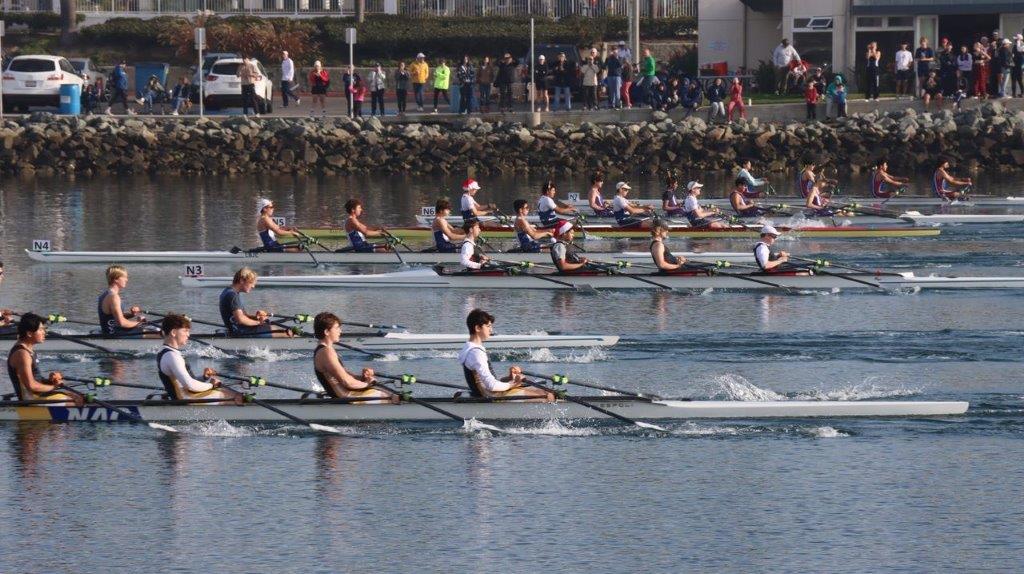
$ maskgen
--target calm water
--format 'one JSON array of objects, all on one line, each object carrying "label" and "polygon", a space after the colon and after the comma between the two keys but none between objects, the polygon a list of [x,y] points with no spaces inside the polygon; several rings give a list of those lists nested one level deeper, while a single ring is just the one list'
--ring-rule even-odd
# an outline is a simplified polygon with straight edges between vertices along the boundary
[{"label": "calm water", "polygon": [[[833,294],[828,295],[502,292],[258,290],[248,303],[284,314],[332,309],[350,320],[398,322],[415,331],[462,332],[465,311],[482,306],[496,314],[498,332],[617,333],[624,342],[609,350],[541,350],[491,354],[499,370],[514,361],[538,370],[678,396],[735,399],[963,399],[973,403],[967,416],[946,419],[722,421],[672,424],[670,434],[655,434],[613,423],[520,423],[511,437],[468,432],[445,423],[352,425],[343,436],[319,436],[295,426],[187,425],[179,436],[126,425],[0,424],[0,572],[106,571],[243,572],[456,572],[901,571],[1019,571],[1024,565],[1022,482],[1024,478],[1024,295],[992,292],[901,295]],[[341,204],[353,194],[364,198],[371,217],[392,224],[411,224],[411,213],[461,178],[249,178],[191,179],[142,177],[105,181],[5,181],[0,192],[0,253],[7,269],[0,306],[92,319],[103,280],[101,267],[33,265],[21,252],[32,239],[48,238],[60,249],[214,249],[251,245],[256,197],[271,196],[291,223],[340,223]],[[786,248],[855,263],[936,272],[1024,274],[1024,229],[1016,226],[956,227],[937,239],[864,241],[793,241]],[[181,290],[177,266],[132,266],[127,302],[209,318],[216,316],[216,290]],[[193,364],[308,386],[313,380],[308,355],[286,352],[247,360],[195,355]],[[81,376],[105,373],[123,381],[154,383],[153,356],[127,361],[70,355],[45,357],[43,368]],[[346,364],[449,380],[461,376],[453,353],[398,353],[370,363],[350,354]],[[521,194],[532,199],[541,181],[511,178],[484,181],[480,198],[506,204]],[[1022,193],[1013,182],[982,178],[979,189],[1005,195]],[[750,242],[680,242],[679,247],[748,250]],[[587,190],[583,176],[558,180],[562,192]],[[640,177],[640,196],[658,196],[657,182]],[[266,273],[309,272],[309,265],[259,268]],[[104,396],[139,397],[132,389],[115,389]],[[228,274],[228,266],[207,266],[207,274]]]}]

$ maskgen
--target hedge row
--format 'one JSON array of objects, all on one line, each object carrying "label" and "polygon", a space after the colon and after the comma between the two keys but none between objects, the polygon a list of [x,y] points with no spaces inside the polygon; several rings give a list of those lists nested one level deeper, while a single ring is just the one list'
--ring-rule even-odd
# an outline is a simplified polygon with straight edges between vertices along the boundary
[{"label": "hedge row", "polygon": [[[59,14],[50,12],[4,12],[0,11],[0,20],[4,21],[6,26],[17,25],[26,25],[33,32],[56,31],[61,29],[61,18]],[[80,24],[85,18],[85,14],[77,14],[76,21]]]}]

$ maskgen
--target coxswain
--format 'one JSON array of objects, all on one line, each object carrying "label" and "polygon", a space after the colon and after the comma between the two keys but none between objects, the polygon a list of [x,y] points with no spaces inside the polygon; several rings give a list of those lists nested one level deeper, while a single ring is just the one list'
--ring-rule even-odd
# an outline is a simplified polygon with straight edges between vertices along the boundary
[{"label": "coxswain", "polygon": [[341,320],[331,312],[320,312],[314,319],[314,332],[317,342],[313,357],[314,374],[327,395],[332,398],[378,398],[383,400],[360,401],[354,404],[378,404],[388,402],[396,404],[400,401],[400,397],[386,390],[374,387],[374,370],[364,367],[360,376],[356,376],[346,370],[335,348],[341,337]]},{"label": "coxswain", "polygon": [[[959,179],[952,176],[948,171],[950,168],[950,160],[947,158],[940,158],[932,177],[933,191],[936,196],[947,201],[954,201],[966,198],[968,189],[972,184],[972,178]],[[958,189],[951,189],[949,185],[961,187]]]},{"label": "coxswain", "polygon": [[463,226],[463,230],[465,234],[465,240],[461,247],[460,254],[461,252],[460,261],[464,268],[470,271],[475,271],[480,270],[488,266],[490,258],[486,256],[477,244],[481,232],[481,228],[479,220],[474,218],[467,221]]},{"label": "coxswain", "polygon": [[669,225],[661,220],[657,220],[654,224],[651,230],[651,235],[650,252],[653,260],[659,271],[666,272],[670,272],[678,270],[684,266],[686,262],[684,257],[675,255],[668,249],[664,243],[669,234]]},{"label": "coxswain", "polygon": [[231,286],[224,289],[219,297],[219,311],[229,336],[240,337],[289,337],[294,335],[291,331],[274,329],[270,323],[270,314],[264,310],[258,310],[254,313],[247,313],[242,302],[242,293],[249,293],[255,288],[258,277],[254,271],[244,266],[234,274]]},{"label": "coxswain", "polygon": [[481,188],[479,184],[475,179],[470,178],[463,181],[462,185],[463,193],[461,200],[461,212],[464,222],[481,217],[491,215],[495,208],[493,205],[488,205],[486,209],[479,204],[475,199],[475,195]]},{"label": "coxswain", "polygon": [[[17,326],[12,320],[13,313],[10,309],[4,308],[0,310],[0,336],[6,336],[15,335],[17,332]],[[0,262],[0,285],[2,285],[4,277],[4,267],[2,262]]]},{"label": "coxswain", "polygon": [[45,319],[33,313],[27,313],[21,316],[17,326],[17,340],[9,352],[7,359],[8,376],[18,399],[24,401],[37,400],[70,401],[64,406],[84,406],[84,399],[79,393],[63,390],[63,375],[59,372],[52,372],[43,380],[35,352],[35,346],[44,342],[46,338]]},{"label": "coxswain", "polygon": [[578,247],[573,243],[574,235],[574,224],[569,221],[563,221],[556,226],[554,235],[555,241],[552,245],[550,253],[553,264],[559,272],[566,273],[574,272],[588,265],[588,259],[580,254]]},{"label": "coxswain", "polygon": [[258,201],[258,216],[257,229],[263,252],[296,252],[302,249],[297,246],[285,246],[277,241],[277,237],[282,236],[300,237],[295,228],[291,227],[278,225],[273,218],[275,206],[272,200],[264,198]]},{"label": "coxswain", "polygon": [[675,193],[679,185],[677,178],[671,173],[666,176],[666,187],[662,197],[662,208],[666,216],[671,217],[678,217],[683,215],[683,210],[682,205],[678,200]]},{"label": "coxswain", "polygon": [[604,182],[604,178],[603,174],[599,172],[594,174],[591,178],[591,186],[588,193],[588,205],[596,217],[608,218],[613,217],[612,205],[611,202],[607,201],[602,197],[601,190]]},{"label": "coxswain", "polygon": [[[106,276],[108,287],[99,297],[97,301],[97,308],[101,333],[106,336],[129,337],[136,336],[140,338],[148,334],[144,331],[148,320],[141,312],[141,308],[137,306],[130,307],[126,313],[122,305],[121,294],[128,284],[128,274],[125,268],[117,264],[109,266],[106,270]],[[156,332],[147,333],[155,338],[159,336]]]},{"label": "coxswain", "polygon": [[495,317],[480,309],[473,309],[468,315],[466,321],[470,337],[458,354],[458,360],[462,367],[465,379],[472,396],[484,398],[504,398],[508,397],[525,398],[520,400],[534,400],[538,402],[554,402],[553,394],[543,389],[528,386],[519,366],[511,366],[506,377],[498,379],[491,370],[487,352],[483,345],[491,336]]},{"label": "coxswain", "polygon": [[[909,178],[903,178],[894,176],[889,174],[887,160],[881,157],[877,162],[872,174],[871,183],[871,192],[873,197],[880,198],[890,198],[897,194],[898,188],[910,182]],[[891,185],[893,189],[889,189]]]},{"label": "coxswain", "polygon": [[440,253],[454,253],[459,251],[459,247],[453,242],[465,240],[465,235],[459,230],[454,228],[447,220],[451,213],[451,205],[449,200],[442,198],[437,201],[435,207],[435,216],[431,224],[431,228],[435,244],[435,250]]},{"label": "coxswain", "polygon": [[373,238],[386,237],[386,228],[372,228],[364,224],[360,219],[363,212],[362,200],[352,198],[345,202],[345,209],[348,217],[345,223],[345,230],[350,242],[351,250],[357,252],[364,252],[387,251],[391,249],[387,243],[369,243],[366,238]]},{"label": "coxswain", "polygon": [[190,338],[191,320],[182,314],[169,313],[164,317],[161,327],[163,338],[163,346],[157,355],[158,375],[164,387],[167,397],[172,400],[203,400],[203,404],[208,400],[212,404],[217,404],[216,400],[230,401],[240,406],[246,401],[242,393],[225,387],[215,376],[217,372],[208,367],[203,370],[203,381],[197,378],[181,351]]},{"label": "coxswain", "polygon": [[536,253],[541,251],[544,247],[541,240],[550,240],[552,237],[552,232],[548,231],[541,231],[536,228],[528,221],[529,205],[527,201],[522,199],[518,199],[513,202],[513,207],[516,214],[514,225],[517,239],[519,243],[517,251],[527,253]]},{"label": "coxswain", "polygon": [[760,241],[755,244],[754,249],[755,260],[759,268],[766,273],[775,273],[791,271],[806,271],[805,267],[797,266],[789,262],[789,255],[787,251],[772,252],[771,247],[779,236],[779,232],[771,225],[766,225],[761,229],[760,236]]},{"label": "coxswain", "polygon": [[550,227],[556,224],[560,220],[559,216],[576,216],[578,213],[575,207],[564,205],[555,199],[556,191],[555,183],[551,180],[547,180],[542,186],[540,196],[537,204],[538,216],[542,227]]},{"label": "coxswain", "polygon": [[767,185],[767,180],[762,178],[755,178],[750,172],[752,165],[751,159],[744,159],[740,164],[740,169],[737,175],[737,179],[742,179],[746,181],[747,185],[747,190],[744,195],[748,198],[758,198],[762,192],[756,188]]},{"label": "coxswain", "polygon": [[621,181],[616,184],[616,194],[612,203],[613,214],[619,227],[626,227],[644,229],[650,229],[652,224],[652,219],[654,215],[654,210],[652,206],[639,207],[632,205],[626,197],[631,188],[626,182]]},{"label": "coxswain", "polygon": [[734,187],[731,191],[729,197],[730,203],[733,209],[739,217],[758,217],[764,215],[769,214],[771,210],[757,205],[754,201],[748,199],[749,181],[743,178],[737,178],[734,183]]},{"label": "coxswain", "polygon": [[683,207],[684,213],[691,227],[696,228],[720,229],[729,227],[727,223],[716,218],[719,213],[717,209],[706,210],[700,206],[699,199],[703,185],[696,181],[690,181],[687,185],[687,190],[688,194],[684,202]]}]

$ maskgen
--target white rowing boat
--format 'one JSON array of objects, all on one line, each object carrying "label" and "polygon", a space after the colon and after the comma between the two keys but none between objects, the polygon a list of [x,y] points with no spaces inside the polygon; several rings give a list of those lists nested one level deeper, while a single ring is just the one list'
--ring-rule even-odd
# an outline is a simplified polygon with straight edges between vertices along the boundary
[{"label": "white rowing boat", "polygon": [[[989,207],[1024,207],[1024,196],[972,196],[964,201],[949,201],[932,196],[899,196],[887,200],[871,197],[851,197],[836,195],[835,200],[847,203],[855,203],[868,207],[915,206]],[[763,197],[757,201],[772,204],[781,203],[798,206],[804,204],[805,198],[790,196],[785,197],[772,195]],[[575,207],[582,207],[584,212],[589,213],[589,203],[587,199],[579,194],[568,194],[568,198],[562,201]],[[701,197],[701,203],[722,206],[730,206],[729,198],[717,198]],[[641,205],[650,205],[660,209],[662,203],[661,199],[631,199],[630,202]]]},{"label": "white rowing boat", "polygon": [[[652,402],[627,396],[579,397],[590,404],[626,417],[648,420],[697,419],[742,419],[945,416],[964,414],[970,405],[966,401],[716,401],[656,400]],[[426,421],[449,420],[446,416],[417,404],[364,404],[327,400],[265,399],[264,402],[304,420],[322,423],[339,423],[369,421]],[[593,420],[610,418],[598,411],[572,402],[539,403],[441,398],[422,398],[460,417],[490,421],[507,420],[544,421],[558,419]],[[114,406],[153,422],[198,421],[261,422],[289,422],[285,417],[258,405],[230,406],[200,405],[179,401],[148,400],[144,401],[108,401]],[[54,407],[28,403],[0,402],[0,421],[50,421],[102,423],[127,421],[116,411],[102,406],[72,407]]]},{"label": "white rowing boat", "polygon": [[[461,349],[468,337],[464,334],[386,332],[378,334],[360,334],[345,336],[341,342],[364,350],[377,352],[391,351],[452,350]],[[103,352],[89,344],[118,352],[147,353],[158,351],[162,343],[160,338],[141,338],[111,337],[90,334],[72,336],[88,345],[74,340],[52,336],[44,344],[37,347],[38,351],[45,353],[57,353],[74,352],[78,353]],[[315,339],[308,336],[284,338],[227,337],[222,335],[193,334],[191,338],[203,341],[190,343],[194,348],[211,347],[227,352],[290,351],[311,352],[315,345]],[[544,348],[577,348],[617,345],[619,337],[611,335],[494,335],[488,342],[488,347],[499,349]],[[15,338],[3,335],[0,339],[0,346],[7,349]]]},{"label": "white rowing boat", "polygon": [[[1024,223],[1024,214],[924,214],[918,211],[907,211],[890,216],[866,215],[837,216],[833,219],[845,225],[861,226],[890,225],[904,223],[919,225],[1004,224],[1017,224]],[[834,224],[831,218],[808,216],[799,214],[794,216],[773,216],[741,217],[730,219],[736,223],[749,224],[770,223],[774,226],[791,227],[795,229],[802,227],[822,227]],[[593,225],[615,225],[615,219],[587,216],[586,223]],[[680,218],[667,217],[661,219],[672,226],[689,227],[688,221]],[[452,225],[461,226],[463,222],[462,216],[450,216],[446,218]],[[429,226],[433,217],[416,216],[418,225]],[[490,216],[478,218],[485,223],[500,223],[502,219]],[[527,218],[533,225],[540,225],[539,217],[532,215]],[[722,217],[730,217],[730,213],[726,211]],[[572,216],[566,216],[561,219],[572,220]],[[795,213],[803,211],[796,208]]]},{"label": "white rowing boat", "polygon": [[[321,264],[356,265],[383,264],[400,264],[399,258],[393,252],[357,253],[353,252],[333,253],[313,251],[313,255],[304,252],[294,253],[258,253],[222,251],[45,251],[25,250],[28,257],[37,262],[52,263],[88,263],[99,264],[122,263],[222,263],[238,265],[301,263],[312,263],[314,259]],[[460,253],[408,252],[403,251],[400,258],[407,264],[459,263]],[[753,253],[737,252],[693,252],[677,251],[676,256],[709,261],[753,262]],[[546,251],[539,253],[492,253],[492,258],[515,262],[551,263],[550,255]],[[609,260],[650,261],[650,254],[645,252],[613,252],[601,253],[593,252],[592,256]]]},{"label": "white rowing boat", "polygon": [[[506,273],[500,271],[476,273],[440,273],[432,269],[416,269],[392,273],[357,275],[322,275],[264,276],[260,278],[260,287],[363,288],[384,288],[515,289],[582,290],[605,289],[663,289],[696,290],[715,289],[738,290],[782,288],[804,290],[867,289],[883,290],[924,289],[960,290],[967,289],[1024,289],[1024,276],[990,277],[945,277],[939,276],[917,277],[912,272],[875,274],[834,272],[812,276],[756,273],[722,272],[710,275],[700,274],[616,273],[589,272],[580,274]],[[180,281],[184,287],[225,287],[231,285],[231,277],[183,276]]]}]

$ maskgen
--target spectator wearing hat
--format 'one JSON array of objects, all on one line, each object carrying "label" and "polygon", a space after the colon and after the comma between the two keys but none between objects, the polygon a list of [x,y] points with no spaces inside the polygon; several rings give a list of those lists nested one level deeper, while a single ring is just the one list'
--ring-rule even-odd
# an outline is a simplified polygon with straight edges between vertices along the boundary
[{"label": "spectator wearing hat", "polygon": [[485,56],[477,70],[477,86],[479,95],[478,100],[478,109],[482,112],[490,112],[491,91],[495,80],[495,69],[491,61],[489,56]]},{"label": "spectator wearing hat", "polygon": [[443,97],[446,104],[451,105],[448,92],[450,86],[451,72],[450,68],[446,65],[446,59],[441,58],[438,66],[434,69],[433,90],[433,113],[437,115],[438,111],[439,95]]},{"label": "spectator wearing hat", "polygon": [[633,63],[633,57],[632,53],[630,49],[627,45],[625,41],[620,40],[617,47],[618,57],[623,64],[624,65]]},{"label": "spectator wearing hat", "polygon": [[499,92],[499,111],[504,112],[512,112],[513,105],[512,100],[512,88],[516,78],[516,72],[519,66],[512,57],[510,53],[505,53],[501,61],[497,63],[496,82]]},{"label": "spectator wearing hat", "polygon": [[374,68],[370,73],[367,88],[371,95],[371,116],[377,115],[379,109],[379,116],[385,116],[384,99],[386,84],[386,74],[382,67],[381,62],[376,62]]},{"label": "spectator wearing hat", "polygon": [[430,70],[429,66],[425,60],[425,55],[421,52],[416,55],[416,59],[409,67],[410,78],[412,83],[417,110],[421,112],[424,111],[424,95],[425,85],[428,79]]},{"label": "spectator wearing hat", "polygon": [[618,48],[613,48],[611,52],[604,62],[603,66],[606,73],[605,83],[606,85],[608,105],[609,109],[621,109],[621,97],[623,64],[620,58]]},{"label": "spectator wearing hat", "polygon": [[1012,97],[1024,96],[1024,35],[1020,34],[1015,34],[1012,46],[1013,63],[1011,69],[1011,93]]},{"label": "spectator wearing hat", "polygon": [[555,93],[554,104],[553,106],[557,111],[560,101],[564,101],[564,107],[565,111],[571,111],[571,89],[576,76],[576,66],[571,62],[567,60],[565,53],[559,53],[557,58],[551,69],[552,73]]},{"label": "spectator wearing hat", "polygon": [[476,83],[476,73],[468,55],[464,55],[461,63],[459,67],[456,71],[456,77],[459,84],[459,91],[460,95],[459,106],[459,113],[468,115],[472,109],[474,87]]},{"label": "spectator wearing hat", "polygon": [[490,204],[486,209],[476,202],[475,197],[476,192],[481,188],[478,182],[475,179],[469,178],[462,182],[463,194],[461,200],[461,212],[464,222],[469,222],[491,214],[496,207]]},{"label": "spectator wearing hat", "polygon": [[[550,112],[550,99],[548,91],[548,83],[549,67],[546,61],[545,55],[541,54],[534,65],[533,76],[533,88],[535,92],[535,99],[538,103],[536,111]],[[543,110],[540,104],[541,100],[543,103]]]}]

